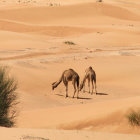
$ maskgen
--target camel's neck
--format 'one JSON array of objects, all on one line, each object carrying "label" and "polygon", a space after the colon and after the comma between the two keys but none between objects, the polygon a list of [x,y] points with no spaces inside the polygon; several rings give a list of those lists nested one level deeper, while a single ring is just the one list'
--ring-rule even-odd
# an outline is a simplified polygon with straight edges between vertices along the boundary
[{"label": "camel's neck", "polygon": [[85,75],[83,80],[82,83],[84,86],[86,79],[86,75]]}]

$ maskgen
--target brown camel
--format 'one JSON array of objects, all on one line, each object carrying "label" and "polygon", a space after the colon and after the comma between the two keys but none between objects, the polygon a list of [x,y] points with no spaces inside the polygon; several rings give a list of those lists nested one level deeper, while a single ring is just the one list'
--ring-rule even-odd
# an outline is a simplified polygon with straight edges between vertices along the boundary
[{"label": "brown camel", "polygon": [[[88,82],[89,92],[90,94],[90,81],[92,85],[92,95],[93,93],[93,89],[95,89],[95,94],[97,94],[96,87],[96,74],[94,70],[93,70],[91,66],[87,69],[86,69],[85,73],[86,71],[86,73],[83,80],[80,85],[80,92],[83,88],[83,92],[85,92],[85,83],[88,78]],[[93,84],[93,82],[94,82],[94,83]]]},{"label": "brown camel", "polygon": [[74,88],[74,92],[73,99],[77,90],[77,97],[78,99],[79,87],[79,79],[80,79],[78,74],[72,69],[67,69],[69,70],[65,70],[62,74],[61,78],[57,81],[52,84],[52,87],[53,91],[55,87],[56,88],[62,81],[63,79],[63,82],[66,88],[66,97],[68,97],[68,82],[71,81],[72,81],[72,83]]}]

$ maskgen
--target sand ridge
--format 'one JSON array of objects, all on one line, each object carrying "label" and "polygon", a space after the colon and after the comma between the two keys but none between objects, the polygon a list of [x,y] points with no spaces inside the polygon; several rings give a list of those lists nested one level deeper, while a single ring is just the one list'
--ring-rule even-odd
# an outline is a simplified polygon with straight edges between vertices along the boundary
[{"label": "sand ridge", "polygon": [[[26,140],[51,139],[49,140],[70,139],[85,140],[89,139],[108,140],[140,139],[139,133],[139,128],[130,126],[126,118],[127,113],[132,109],[137,109],[140,105],[139,101],[140,65],[140,41],[139,37],[140,31],[140,4],[139,0],[103,0],[102,4],[95,1],[71,0],[66,1],[62,0],[53,0],[49,1],[41,0],[35,0],[28,1],[24,0],[20,0],[20,4],[17,0],[0,1],[0,64],[9,66],[10,72],[18,81],[19,86],[17,91],[20,104],[18,106],[18,115],[16,119],[16,124],[15,128],[5,129],[7,128],[0,128],[3,140],[14,140],[21,139]],[[72,98],[73,92],[73,86],[69,82],[69,98],[65,98],[65,88],[62,83],[53,92],[50,84],[59,79],[63,71],[69,68],[73,68],[80,76],[80,81],[84,78],[85,70],[91,65],[97,74],[97,95],[92,95],[88,93],[87,83],[86,86],[86,93],[80,92],[79,99]],[[65,43],[67,41],[73,42],[76,45],[69,45]]]}]

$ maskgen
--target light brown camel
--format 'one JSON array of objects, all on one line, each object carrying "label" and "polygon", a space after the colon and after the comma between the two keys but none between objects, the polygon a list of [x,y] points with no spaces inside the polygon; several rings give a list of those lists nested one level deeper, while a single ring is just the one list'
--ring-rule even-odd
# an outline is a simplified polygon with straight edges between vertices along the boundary
[{"label": "light brown camel", "polygon": [[68,82],[71,81],[72,81],[72,83],[74,88],[74,92],[73,99],[77,90],[77,97],[78,99],[79,87],[79,79],[80,79],[78,74],[72,69],[67,69],[69,70],[65,70],[62,74],[61,78],[57,81],[53,83],[52,82],[52,87],[53,91],[55,87],[56,88],[62,81],[63,79],[63,82],[66,88],[66,97],[68,97]]},{"label": "light brown camel", "polygon": [[87,69],[86,69],[85,73],[86,71],[86,73],[83,80],[80,85],[80,92],[83,88],[83,92],[85,92],[85,84],[86,80],[88,80],[89,94],[90,92],[90,81],[92,85],[92,93],[93,95],[93,90],[95,90],[95,94],[97,94],[96,87],[96,74],[94,70],[93,70],[91,66]]}]

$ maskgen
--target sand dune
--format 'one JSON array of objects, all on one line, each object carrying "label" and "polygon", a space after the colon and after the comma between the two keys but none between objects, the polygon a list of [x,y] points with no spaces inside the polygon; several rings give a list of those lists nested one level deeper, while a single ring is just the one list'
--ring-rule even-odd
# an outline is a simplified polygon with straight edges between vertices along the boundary
[{"label": "sand dune", "polygon": [[[127,133],[134,133],[133,128],[128,125],[125,116],[126,115],[128,110],[133,107],[138,107],[139,105],[138,100],[140,99],[137,97],[135,98],[131,98],[120,100],[107,101],[103,103],[99,102],[100,103],[93,103],[82,105],[78,105],[63,107],[58,107],[44,110],[44,109],[37,110],[31,111],[27,111],[23,112],[22,117],[27,120],[26,121],[21,118],[19,121],[21,127],[27,127],[32,128],[30,127],[37,128],[39,127],[44,128],[51,128],[70,129],[68,130],[77,129],[85,129],[85,128],[98,131],[105,131],[118,132],[116,131]],[[32,120],[32,115],[39,117],[37,118],[39,119]],[[109,125],[116,128],[114,128],[109,130],[108,127]],[[138,129],[136,132],[139,133]],[[94,129],[97,127],[99,129]],[[57,119],[54,118],[57,116]],[[40,123],[41,124],[43,125],[41,127]],[[82,107],[82,111],[81,113],[81,109]],[[117,114],[117,118],[115,117]],[[98,112],[97,110],[98,107]],[[43,113],[46,112],[45,114]]]},{"label": "sand dune", "polygon": [[[128,110],[139,106],[139,80],[138,76],[139,70],[137,58],[128,56],[129,57],[117,57],[111,60],[113,57],[94,59],[96,58],[86,61],[84,61],[84,65],[80,65],[83,60],[80,62],[75,60],[74,64],[70,63],[73,61],[69,61],[62,64],[56,63],[54,65],[46,63],[48,64],[43,69],[39,63],[40,69],[36,69],[35,67],[30,68],[23,64],[22,67],[15,67],[16,71],[20,83],[24,83],[25,84],[20,86],[21,90],[27,93],[33,95],[27,98],[28,100],[28,106],[22,111],[18,121],[17,126],[24,127],[46,128],[81,129],[91,129],[101,131],[105,131],[127,133],[138,133],[137,131],[133,131],[133,127],[131,128],[128,123],[125,116]],[[58,79],[62,73],[63,69],[71,67],[75,69],[80,75],[81,79],[83,75],[84,69],[86,67],[93,62],[96,69],[98,77],[98,93],[106,93],[106,95],[90,95],[87,93],[83,94],[82,92],[78,95],[82,98],[78,100],[70,98],[66,99],[64,98],[65,94],[65,90],[63,84],[57,89],[53,93],[51,90],[50,83]],[[37,100],[34,104],[30,102],[33,96],[41,96],[45,97],[46,103],[44,104],[45,108],[39,107],[42,101],[41,102]],[[71,98],[73,94],[73,90],[70,83],[69,95]],[[60,68],[54,76],[53,72],[56,72],[54,68],[56,66]],[[32,110],[26,109],[27,108],[32,105],[36,107]],[[19,75],[24,71],[27,75]],[[118,118],[113,118],[118,112]],[[35,118],[36,115],[37,119],[32,119],[32,114]],[[54,104],[50,106],[50,100]],[[103,60],[104,65],[99,63]],[[48,80],[51,76],[52,81]],[[124,66],[124,65],[128,61],[130,62]],[[130,64],[132,66],[130,70],[129,68]],[[112,68],[108,67],[112,64]],[[40,75],[36,75],[39,71]],[[114,100],[107,101],[112,98]],[[25,107],[27,103],[22,105]],[[55,119],[56,115],[59,118]],[[79,72],[79,66],[81,70]],[[32,69],[34,69],[34,74],[32,70]],[[43,82],[37,82],[38,80]],[[56,95],[60,93],[60,96]],[[136,95],[138,97],[132,97]],[[123,99],[127,97],[129,99]],[[71,105],[75,103],[77,105]],[[47,108],[48,105],[51,108]],[[66,104],[69,105],[71,106],[66,106]],[[33,79],[29,77],[34,77]],[[119,129],[121,127],[124,129]],[[104,68],[104,71],[101,70]],[[109,88],[112,87],[112,90]],[[131,74],[135,73],[135,75]],[[39,90],[42,89],[42,91]],[[122,123],[122,125],[119,124]]]},{"label": "sand dune", "polygon": [[35,33],[33,32],[40,34],[42,34],[50,36],[62,37],[66,36],[75,35],[81,34],[90,33],[94,31],[96,30],[94,30],[89,28],[89,29],[77,27],[73,27],[59,26],[34,26],[23,24],[18,23],[14,22],[6,21],[0,21],[0,26],[1,24],[0,30],[15,32],[26,33]]},{"label": "sand dune", "polygon": [[[0,128],[1,135],[2,140],[33,140],[41,140],[49,138],[51,140],[68,139],[85,140],[89,139],[108,140],[135,140],[140,139],[140,133],[139,128],[130,126],[126,117],[130,110],[139,108],[140,104],[139,86],[140,80],[140,64],[140,41],[139,37],[140,33],[140,4],[139,0],[104,0],[100,3],[95,1],[87,0],[88,1],[80,0],[75,1],[73,0],[43,0],[29,1],[21,0],[20,3],[16,0],[8,0],[4,1],[0,1],[0,65],[8,65],[11,73],[18,81],[18,101],[20,102],[17,109],[18,113],[16,120],[16,128],[8,129],[4,128]],[[69,85],[69,98],[65,98],[65,88],[62,83],[52,92],[51,83],[59,79],[63,71],[69,68],[73,68],[80,76],[80,81],[84,78],[85,70],[89,65],[93,67],[97,75],[97,95],[92,95],[88,93],[88,89],[86,84],[86,93],[80,92],[79,99],[73,98],[73,87],[71,83]],[[70,45],[63,43],[66,41],[71,41],[76,45]]]},{"label": "sand dune", "polygon": [[[139,21],[140,19],[140,15],[121,7],[109,4],[101,3],[89,3],[87,4],[81,4],[69,6],[55,7],[36,7],[26,8],[7,10],[1,10],[0,17],[2,19],[6,19],[23,22],[35,24],[55,24],[56,21],[58,26],[58,24],[67,24],[80,20],[76,18],[88,19],[88,22],[94,20],[93,16],[96,17],[104,16],[107,17],[116,18],[122,20],[128,20]],[[81,19],[80,22],[82,25]]]},{"label": "sand dune", "polygon": [[[139,135],[131,135],[117,134],[111,133],[113,134],[107,133],[92,132],[84,131],[67,131],[53,130],[49,130],[41,129],[43,130],[33,129],[14,129],[10,130],[10,129],[1,128],[0,130],[2,133],[3,140],[8,140],[6,139],[15,140],[20,140],[18,139],[25,140],[44,140],[48,139],[55,140],[55,139],[60,140],[63,138],[64,139],[69,139],[67,140],[74,139],[87,140],[87,139],[91,140],[96,139],[100,140],[105,139],[111,140],[115,138],[114,137],[118,139],[137,140],[139,140]],[[9,135],[4,135],[8,132]]]},{"label": "sand dune", "polygon": [[5,20],[1,20],[0,23],[1,26],[0,29],[1,30],[14,32],[25,33],[35,33],[33,32],[40,34],[48,35],[49,36],[64,37],[68,36],[75,35],[87,34],[95,32],[108,32],[109,30],[113,31],[124,32],[129,32],[128,33],[132,30],[133,32],[134,33],[139,34],[140,32],[140,30],[138,30],[136,31],[131,29],[128,31],[126,30],[128,29],[117,27],[117,28],[105,26],[103,27],[99,27],[99,26],[92,28],[79,27],[69,26],[40,26],[27,24],[10,21]]},{"label": "sand dune", "polygon": [[15,60],[19,59],[23,59],[30,58],[37,57],[45,55],[48,55],[50,53],[45,53],[41,52],[43,53],[36,53],[28,54],[17,56],[10,57],[0,58],[0,61],[3,60],[1,61],[6,60],[14,60],[17,59]]}]

